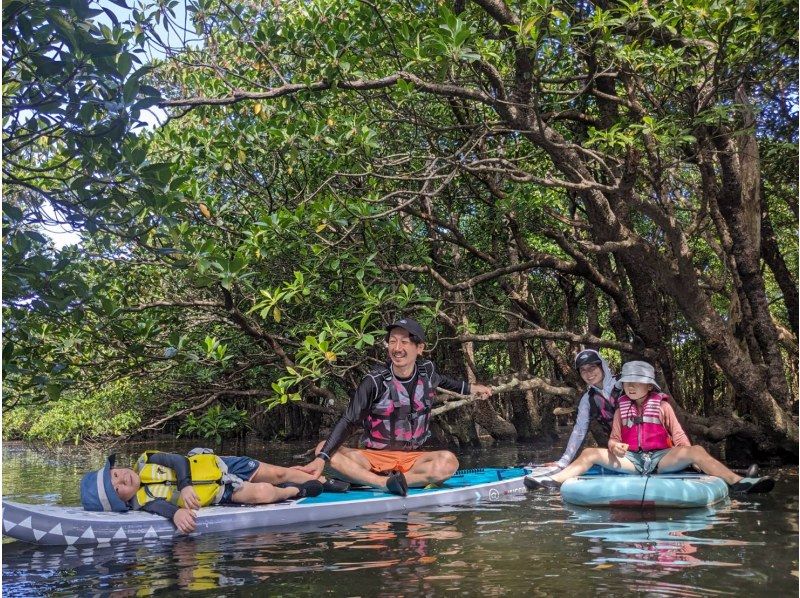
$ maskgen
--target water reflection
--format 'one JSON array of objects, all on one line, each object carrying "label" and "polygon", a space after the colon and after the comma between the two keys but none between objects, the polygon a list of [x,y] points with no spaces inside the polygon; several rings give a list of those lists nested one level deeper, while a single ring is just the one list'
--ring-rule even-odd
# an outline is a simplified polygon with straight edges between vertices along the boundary
[{"label": "water reflection", "polygon": [[692,567],[740,567],[741,561],[716,560],[709,557],[720,552],[715,550],[703,550],[704,547],[733,547],[764,544],[760,542],[750,542],[709,534],[698,535],[697,532],[707,532],[731,522],[725,515],[726,507],[712,507],[684,510],[622,510],[582,509],[575,507],[567,507],[571,514],[571,518],[582,524],[593,528],[576,532],[574,536],[593,539],[588,551],[594,557],[591,562],[599,568],[619,564],[626,573],[646,573],[650,577]]},{"label": "water reflection", "polygon": [[432,583],[446,579],[460,579],[459,575],[435,575],[438,558],[432,551],[432,543],[437,541],[454,542],[464,537],[455,514],[413,512],[387,520],[350,520],[344,524],[308,527],[308,531],[274,531],[231,534],[223,538],[218,536],[178,538],[174,541],[89,548],[32,547],[18,542],[5,545],[3,559],[3,594],[7,596],[54,595],[73,595],[79,587],[82,593],[121,596],[141,596],[174,591],[201,591],[278,581],[284,585],[288,575],[296,580],[280,593],[304,595],[314,591],[324,591],[314,573],[370,571],[368,580],[374,591],[392,589],[399,595],[405,594],[413,583],[414,592],[434,593]]}]

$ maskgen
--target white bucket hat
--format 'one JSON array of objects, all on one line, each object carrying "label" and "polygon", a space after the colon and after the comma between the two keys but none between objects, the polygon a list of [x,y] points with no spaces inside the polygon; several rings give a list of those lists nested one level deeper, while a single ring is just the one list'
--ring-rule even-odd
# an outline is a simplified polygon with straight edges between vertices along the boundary
[{"label": "white bucket hat", "polygon": [[617,384],[617,387],[621,388],[623,382],[629,382],[644,383],[653,385],[656,390],[661,390],[655,379],[655,372],[652,365],[643,361],[629,361],[623,365]]}]

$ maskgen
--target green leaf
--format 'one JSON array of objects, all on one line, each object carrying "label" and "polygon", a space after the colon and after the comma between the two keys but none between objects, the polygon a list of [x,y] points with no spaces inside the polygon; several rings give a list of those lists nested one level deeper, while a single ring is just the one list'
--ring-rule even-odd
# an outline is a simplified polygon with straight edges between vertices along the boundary
[{"label": "green leaf", "polygon": [[119,71],[122,76],[127,76],[131,68],[133,61],[132,55],[126,53],[118,56],[117,61]]},{"label": "green leaf", "polygon": [[13,222],[17,222],[23,219],[23,211],[18,207],[14,205],[7,201],[2,202],[2,212],[7,218]]}]

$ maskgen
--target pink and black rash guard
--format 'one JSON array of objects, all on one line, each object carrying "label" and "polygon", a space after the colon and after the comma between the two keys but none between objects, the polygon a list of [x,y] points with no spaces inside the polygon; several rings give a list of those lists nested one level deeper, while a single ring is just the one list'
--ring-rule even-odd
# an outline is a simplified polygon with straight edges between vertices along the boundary
[{"label": "pink and black rash guard", "polygon": [[321,451],[330,456],[360,428],[363,430],[362,441],[369,439],[368,430],[364,429],[366,422],[371,418],[380,418],[386,416],[380,404],[387,392],[387,378],[396,380],[404,387],[406,395],[413,398],[417,392],[421,369],[427,379],[430,389],[434,391],[440,387],[464,395],[470,394],[470,385],[466,381],[454,379],[438,373],[430,360],[418,360],[413,375],[407,379],[394,378],[390,363],[375,369],[363,378],[344,414],[337,423]]}]

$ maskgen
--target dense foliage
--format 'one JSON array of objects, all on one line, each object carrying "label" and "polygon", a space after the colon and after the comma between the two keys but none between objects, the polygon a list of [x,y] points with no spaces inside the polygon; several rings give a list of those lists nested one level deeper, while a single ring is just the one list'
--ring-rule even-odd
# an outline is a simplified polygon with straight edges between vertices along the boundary
[{"label": "dense foliage", "polygon": [[[534,438],[547,431],[555,397],[572,397],[579,386],[570,358],[582,345],[603,348],[616,365],[632,357],[654,361],[694,435],[796,455],[797,269],[796,42],[796,4],[705,0],[566,2],[363,2],[344,0],[263,3],[172,0],[131,12],[129,20],[104,29],[93,10],[52,2],[4,13],[4,42],[7,157],[4,256],[5,410],[90,396],[117,379],[143,392],[126,432],[182,425],[184,432],[216,439],[247,424],[263,435],[316,437],[327,416],[337,414],[365,370],[383,356],[381,326],[400,313],[414,315],[430,329],[434,357],[446,371],[507,388],[491,403],[471,403],[438,419],[449,441],[476,442],[480,431],[498,438]],[[82,232],[81,247],[55,251],[35,228],[48,210]],[[167,114],[161,127],[136,131],[135,119],[156,100]],[[42,80],[61,94],[44,108],[32,98]],[[71,42],[73,28],[89,38]]]}]

